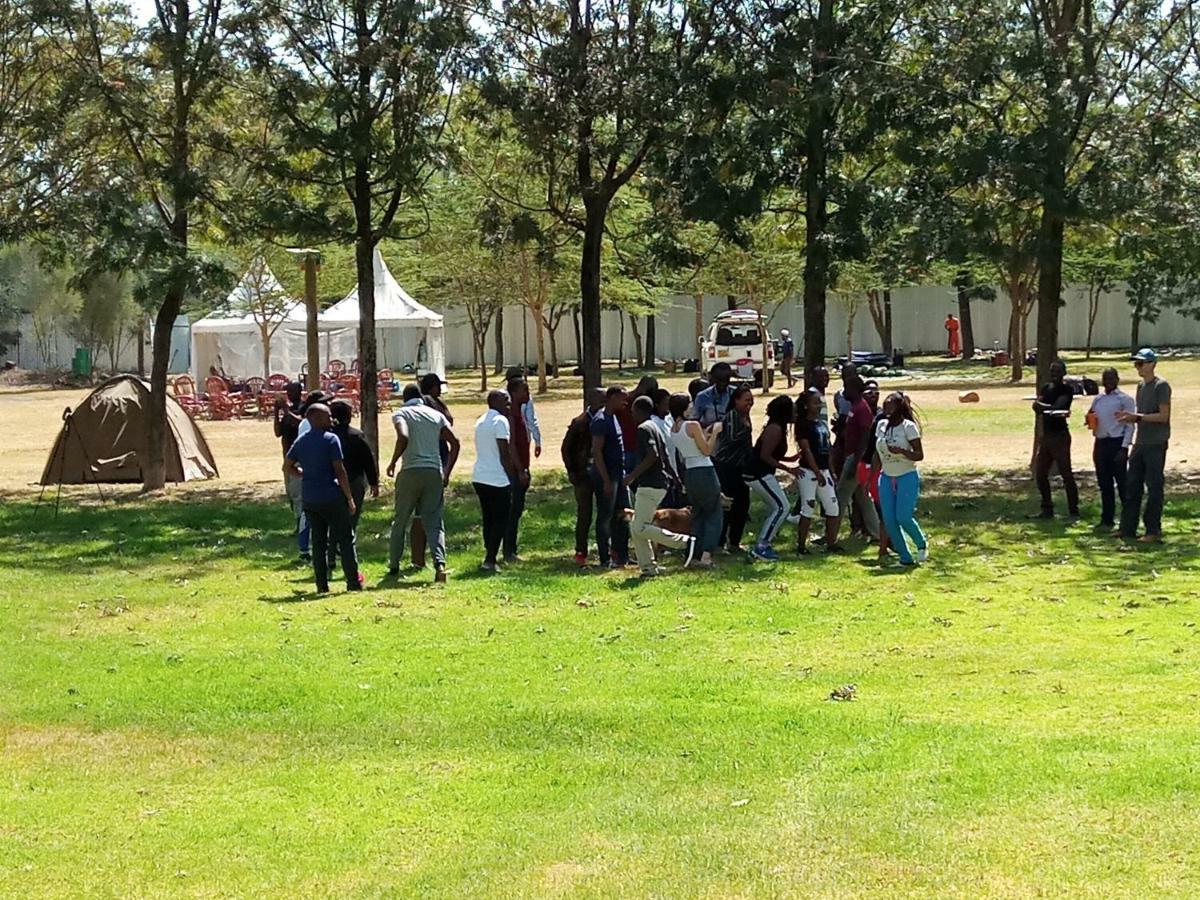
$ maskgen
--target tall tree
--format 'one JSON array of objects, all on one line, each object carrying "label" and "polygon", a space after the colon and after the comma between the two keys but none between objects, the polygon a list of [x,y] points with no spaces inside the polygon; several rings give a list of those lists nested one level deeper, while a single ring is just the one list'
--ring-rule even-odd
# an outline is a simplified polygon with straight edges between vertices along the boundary
[{"label": "tall tree", "polygon": [[[864,248],[856,243],[865,206],[862,200],[865,185],[875,176],[888,154],[882,147],[898,145],[905,130],[933,116],[929,109],[939,97],[924,88],[919,43],[912,36],[912,12],[921,5],[913,0],[884,0],[872,3],[811,0],[771,3],[731,0],[721,5],[723,33],[732,59],[729,89],[738,101],[732,115],[725,116],[715,140],[684,147],[676,166],[689,214],[721,222],[728,231],[737,232],[737,218],[755,218],[763,209],[788,212],[804,219],[804,356],[806,367],[821,364],[826,354],[825,326],[827,293],[836,276],[836,261],[860,256]],[[872,154],[880,158],[863,165],[854,164]]]},{"label": "tall tree", "polygon": [[218,264],[193,250],[194,231],[211,216],[225,173],[203,146],[221,130],[216,114],[229,77],[226,55],[229,33],[221,0],[157,0],[154,17],[143,27],[135,28],[108,8],[83,0],[81,7],[66,9],[61,22],[65,37],[60,46],[70,54],[93,99],[102,106],[112,135],[122,143],[126,158],[118,172],[122,182],[100,191],[91,212],[107,224],[94,223],[91,267],[127,271],[135,265],[145,273],[140,289],[143,296],[156,298],[146,456],[141,468],[146,491],[165,485],[166,395],[173,327],[189,293],[200,293],[222,270]]},{"label": "tall tree", "polygon": [[[446,125],[471,32],[465,7],[426,0],[398,3],[387,0],[274,0],[245,28],[255,68],[270,87],[270,104],[275,138],[257,159],[265,174],[279,181],[279,189],[263,202],[263,219],[283,223],[283,230],[317,242],[330,241],[353,245],[360,312],[359,341],[363,385],[378,380],[373,254],[381,239],[415,237],[428,227],[422,207],[429,179],[444,166],[448,148]],[[372,447],[378,450],[378,401],[374,390],[362,396],[362,428]]]},{"label": "tall tree", "polygon": [[507,116],[521,142],[537,161],[545,181],[545,196],[535,210],[552,214],[582,235],[579,269],[582,367],[585,391],[600,384],[602,269],[605,225],[613,199],[626,186],[652,154],[678,141],[681,134],[696,130],[702,113],[712,113],[713,103],[702,105],[711,25],[711,2],[658,4],[621,0],[601,4],[583,0],[548,3],[538,0],[510,0],[497,13],[485,12],[491,37],[483,98]]}]

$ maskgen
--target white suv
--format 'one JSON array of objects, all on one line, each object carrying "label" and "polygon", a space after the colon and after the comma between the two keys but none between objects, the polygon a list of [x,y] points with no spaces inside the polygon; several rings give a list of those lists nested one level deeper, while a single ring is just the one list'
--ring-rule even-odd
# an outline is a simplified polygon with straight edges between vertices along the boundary
[{"label": "white suv", "polygon": [[770,386],[774,378],[775,350],[774,342],[770,334],[760,322],[759,313],[749,309],[739,309],[720,313],[709,326],[707,336],[700,338],[701,369],[707,373],[717,362],[726,362],[733,368],[735,380],[753,381],[756,386],[761,386],[764,368],[768,372],[766,385]]}]

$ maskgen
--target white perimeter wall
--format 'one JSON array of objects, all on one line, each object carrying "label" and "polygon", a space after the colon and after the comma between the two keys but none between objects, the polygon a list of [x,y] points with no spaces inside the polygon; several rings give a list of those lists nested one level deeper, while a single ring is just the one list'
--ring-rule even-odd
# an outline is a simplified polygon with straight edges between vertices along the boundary
[{"label": "white perimeter wall", "polygon": [[[892,293],[894,346],[909,352],[944,349],[946,343],[943,323],[947,313],[958,310],[954,288],[946,285],[896,289]],[[659,359],[688,359],[697,356],[695,336],[695,302],[691,295],[672,296],[657,317],[656,353]],[[1092,342],[1096,348],[1128,348],[1132,318],[1123,290],[1103,295]],[[50,360],[42,359],[36,349],[29,316],[22,317],[20,345],[8,348],[3,356],[26,369],[70,368],[76,344],[68,335],[58,334]],[[1165,311],[1157,323],[1141,323],[1141,344],[1155,346],[1200,345],[1200,321]],[[996,341],[1005,346],[1009,316],[1008,297],[1001,292],[993,302],[976,301],[971,304],[976,346],[990,349]],[[522,307],[513,306],[505,309],[505,364],[537,361],[533,322]],[[1087,298],[1083,287],[1067,286],[1065,307],[1060,313],[1060,345],[1079,349],[1086,344]],[[473,361],[470,326],[462,309],[444,309],[447,364],[449,368],[469,367]],[[826,324],[826,345],[829,356],[846,354],[846,307],[831,294]],[[803,317],[799,297],[780,306],[769,326],[776,338],[781,328],[789,328],[800,347],[803,341]],[[180,317],[173,332],[171,372],[188,371],[190,350],[187,317]],[[855,318],[855,349],[878,350],[881,345],[864,302]],[[603,358],[617,358],[620,324],[616,312],[603,312]],[[560,362],[575,361],[577,356],[571,319],[566,317],[558,330]],[[727,307],[725,296],[706,295],[703,302],[704,325]],[[119,369],[131,372],[136,366],[136,345],[131,338],[119,358]],[[632,359],[636,345],[626,319],[625,358]],[[96,364],[99,371],[107,370],[107,353],[102,351]],[[1036,345],[1036,322],[1029,321],[1029,344]],[[487,359],[494,359],[494,340],[489,333]],[[151,355],[149,345],[145,353],[148,367]],[[644,317],[638,322],[644,338]],[[523,341],[523,323],[528,328]]]},{"label": "white perimeter wall", "polygon": [[[2,355],[2,359],[11,360],[26,370],[70,369],[78,343],[62,330],[53,336],[50,355],[45,357],[39,352],[32,325],[32,317],[27,314],[22,316],[19,330],[21,338],[17,345],[8,347]],[[188,368],[190,351],[188,318],[182,315],[176,322],[172,337],[172,356],[169,369],[172,373],[186,372]],[[137,356],[137,334],[132,332],[118,355],[118,372],[136,372]],[[101,349],[93,363],[96,373],[107,373],[109,366],[108,349]],[[144,356],[148,374],[152,356],[151,337],[147,332]]]},{"label": "white perimeter wall", "polygon": [[[952,286],[923,286],[892,291],[893,345],[908,352],[942,350],[946,347],[945,316],[957,310],[956,292]],[[691,295],[672,296],[656,318],[656,352],[659,359],[686,359],[696,357],[695,302]],[[1123,290],[1102,295],[1092,343],[1095,348],[1129,348],[1131,313]],[[1000,291],[995,301],[972,301],[972,317],[976,346],[989,350],[997,340],[1002,348],[1006,345],[1010,308],[1007,295]],[[1153,346],[1200,345],[1200,321],[1165,311],[1157,323],[1141,323],[1140,343]],[[537,361],[533,321],[523,308],[514,306],[504,310],[506,364]],[[1068,286],[1065,291],[1066,304],[1060,313],[1060,347],[1082,348],[1086,342],[1088,304],[1085,287]],[[472,364],[471,329],[464,311],[452,308],[443,311],[446,317],[447,364],[454,369]],[[831,293],[826,322],[826,345],[829,356],[846,354],[846,307]],[[768,326],[776,338],[781,328],[789,328],[799,348],[803,341],[803,314],[798,297],[781,305]],[[855,317],[854,349],[880,350],[880,341],[864,301]],[[614,311],[602,315],[602,356],[607,359],[617,358],[620,324]],[[576,359],[575,338],[570,318],[564,318],[557,335],[561,362]],[[705,326],[728,305],[724,296],[705,295],[703,305]],[[625,358],[632,358],[636,347],[627,320],[625,330]],[[1036,346],[1036,309],[1028,324],[1029,346]],[[494,360],[494,338],[489,334],[486,359]],[[644,317],[638,324],[644,338]],[[523,341],[523,324],[527,326],[527,335]]]}]

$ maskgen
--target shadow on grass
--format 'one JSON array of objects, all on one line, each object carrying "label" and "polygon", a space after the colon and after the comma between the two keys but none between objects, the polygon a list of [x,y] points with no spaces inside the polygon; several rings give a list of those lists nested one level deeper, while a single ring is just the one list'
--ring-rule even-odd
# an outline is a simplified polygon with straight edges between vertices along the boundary
[{"label": "shadow on grass", "polygon": [[[284,502],[257,499],[235,489],[226,496],[209,492],[202,498],[180,496],[169,501],[123,498],[121,502],[101,504],[65,497],[58,518],[43,511],[34,516],[34,502],[27,497],[0,504],[0,551],[10,569],[86,572],[155,569],[154,577],[186,577],[220,571],[269,570],[298,583],[312,576],[296,562],[291,513]],[[979,558],[1004,556],[999,569],[1042,565],[1057,578],[1064,559],[1085,557],[1088,565],[1074,567],[1070,579],[1096,584],[1151,575],[1166,568],[1192,567],[1200,563],[1200,543],[1192,539],[1200,498],[1186,483],[1168,497],[1163,545],[1123,545],[1087,526],[1098,518],[1097,503],[1084,503],[1084,522],[1074,526],[1026,518],[1037,506],[1026,474],[931,476],[926,482],[918,516],[934,545],[933,557],[923,571],[949,573]],[[526,560],[495,574],[478,571],[482,545],[478,506],[468,485],[456,485],[447,498],[446,532],[453,580],[473,582],[592,578],[605,589],[629,591],[646,582],[632,569],[625,575],[600,569],[580,569],[573,563],[574,504],[562,481],[538,480],[522,523],[521,549]],[[713,572],[681,571],[676,557],[668,557],[666,578],[697,578],[716,584],[779,579],[828,583],[847,562],[872,568],[877,575],[907,576],[907,570],[877,567],[871,546],[853,543],[849,555],[831,556],[816,552],[800,561],[789,552],[794,533],[790,528],[775,541],[785,558],[778,564],[751,562],[742,557],[720,558]],[[391,504],[386,501],[368,505],[359,528],[360,556],[368,575],[386,560]],[[372,583],[372,590],[422,589],[432,584],[431,570],[419,574]],[[755,506],[750,529],[755,527],[760,510]]]}]

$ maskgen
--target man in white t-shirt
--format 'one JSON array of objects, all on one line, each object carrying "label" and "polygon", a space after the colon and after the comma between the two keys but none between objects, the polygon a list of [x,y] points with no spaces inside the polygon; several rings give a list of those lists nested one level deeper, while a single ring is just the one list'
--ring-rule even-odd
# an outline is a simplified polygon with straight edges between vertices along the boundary
[{"label": "man in white t-shirt", "polygon": [[487,397],[488,410],[475,422],[476,461],[472,473],[472,483],[480,502],[485,549],[485,557],[481,570],[492,573],[499,569],[497,558],[507,526],[512,495],[511,486],[516,481],[516,469],[511,446],[511,428],[508,417],[511,407],[510,395],[504,390],[492,390]]}]

